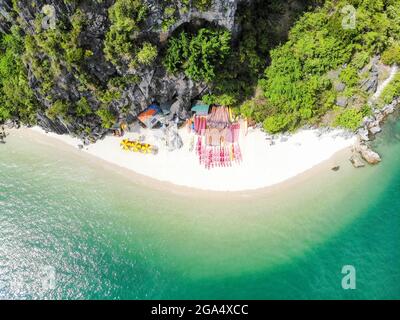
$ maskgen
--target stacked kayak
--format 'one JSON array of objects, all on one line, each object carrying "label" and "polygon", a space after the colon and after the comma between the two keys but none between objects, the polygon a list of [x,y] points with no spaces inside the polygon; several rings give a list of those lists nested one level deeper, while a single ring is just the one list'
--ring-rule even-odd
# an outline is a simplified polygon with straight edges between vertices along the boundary
[{"label": "stacked kayak", "polygon": [[134,141],[126,139],[123,139],[120,144],[123,150],[132,152],[136,152],[146,154],[157,154],[158,150],[157,147],[147,143],[142,143],[138,141]]}]

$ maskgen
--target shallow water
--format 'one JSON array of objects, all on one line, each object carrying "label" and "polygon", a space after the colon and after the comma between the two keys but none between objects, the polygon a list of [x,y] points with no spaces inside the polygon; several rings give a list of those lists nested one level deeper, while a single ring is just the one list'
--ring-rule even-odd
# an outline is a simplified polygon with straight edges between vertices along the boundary
[{"label": "shallow water", "polygon": [[[385,160],[378,166],[354,170],[344,158],[339,173],[328,170],[282,189],[255,193],[238,193],[212,198],[154,188],[124,176],[122,171],[82,156],[68,147],[54,146],[43,140],[10,136],[6,145],[0,146],[0,298],[60,298],[64,299],[117,298],[149,299],[190,298],[284,298],[332,298],[400,298],[400,169],[400,122],[392,120],[386,126],[385,131],[375,143]],[[357,290],[343,290],[341,286],[343,265],[354,265],[357,271]]]}]

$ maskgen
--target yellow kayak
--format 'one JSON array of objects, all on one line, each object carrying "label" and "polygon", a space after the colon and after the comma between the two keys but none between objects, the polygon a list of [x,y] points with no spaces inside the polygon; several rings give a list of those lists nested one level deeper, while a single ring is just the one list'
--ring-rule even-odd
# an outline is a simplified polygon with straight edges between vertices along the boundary
[{"label": "yellow kayak", "polygon": [[120,144],[123,150],[127,151],[143,153],[144,154],[149,154],[151,153],[156,154],[157,152],[157,148],[149,144],[136,141],[130,141],[132,140],[123,139]]}]

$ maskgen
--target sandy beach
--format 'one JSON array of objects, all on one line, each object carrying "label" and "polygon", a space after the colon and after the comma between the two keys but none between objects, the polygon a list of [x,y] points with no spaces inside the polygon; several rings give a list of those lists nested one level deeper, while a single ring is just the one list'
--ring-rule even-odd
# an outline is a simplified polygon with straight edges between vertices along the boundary
[{"label": "sandy beach", "polygon": [[[275,186],[301,174],[331,158],[337,153],[351,147],[355,143],[356,137],[349,137],[341,130],[335,130],[323,133],[317,129],[301,130],[294,134],[275,138],[272,145],[265,133],[258,129],[249,129],[248,134],[240,138],[240,144],[243,156],[243,162],[230,167],[206,169],[201,165],[194,151],[190,151],[191,138],[186,129],[181,129],[180,132],[184,145],[181,149],[171,152],[160,146],[158,155],[133,153],[121,150],[120,142],[124,139],[138,139],[138,134],[130,133],[125,134],[123,138],[110,136],[91,145],[83,147],[82,152],[123,168],[159,181],[171,183],[179,186],[211,191],[248,191]],[[77,148],[81,141],[67,135],[59,135],[52,133],[45,133],[40,127],[33,127],[25,130],[39,133]],[[143,130],[139,133],[146,137],[146,143],[155,143],[158,139],[160,132],[156,130]]]}]

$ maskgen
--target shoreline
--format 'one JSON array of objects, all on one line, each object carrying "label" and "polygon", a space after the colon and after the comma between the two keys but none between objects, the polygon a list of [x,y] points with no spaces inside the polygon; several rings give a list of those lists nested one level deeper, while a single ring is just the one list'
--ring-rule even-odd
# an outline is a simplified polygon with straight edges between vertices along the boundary
[{"label": "shoreline", "polygon": [[[93,145],[84,146],[82,150],[77,149],[81,140],[65,135],[61,136],[51,133],[46,133],[39,127],[8,130],[9,132],[18,131],[24,134],[34,134],[41,139],[45,137],[54,142],[59,142],[63,145],[73,147],[79,153],[87,155],[91,158],[107,163],[116,169],[122,169],[122,175],[128,175],[143,184],[163,189],[172,190],[177,193],[198,192],[239,193],[246,194],[262,192],[266,190],[277,189],[285,185],[292,184],[294,180],[301,180],[304,176],[308,177],[322,170],[330,170],[338,164],[336,160],[339,155],[351,156],[350,148],[355,144],[355,136],[346,139],[341,130],[334,130],[323,133],[318,130],[303,130],[289,136],[282,138],[273,145],[267,145],[266,134],[258,130],[250,130],[249,134],[241,142],[243,157],[243,163],[226,168],[215,168],[208,170],[201,166],[197,161],[195,153],[188,150],[188,137],[182,130],[180,133],[184,141],[184,147],[177,151],[170,152],[161,149],[158,155],[146,155],[127,152],[121,149],[119,143],[123,138],[109,136]],[[128,133],[124,138],[130,138]]]}]

